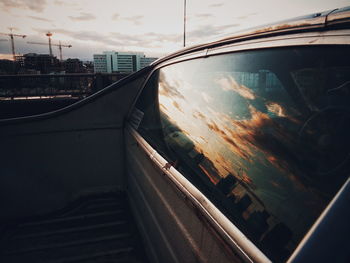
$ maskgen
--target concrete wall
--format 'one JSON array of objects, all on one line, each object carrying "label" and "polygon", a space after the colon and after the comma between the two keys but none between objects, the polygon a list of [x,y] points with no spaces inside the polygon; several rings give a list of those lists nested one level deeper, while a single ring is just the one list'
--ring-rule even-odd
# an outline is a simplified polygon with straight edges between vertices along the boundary
[{"label": "concrete wall", "polygon": [[132,81],[122,81],[85,100],[57,112],[26,118],[0,121],[0,138],[1,142],[0,159],[0,220],[37,215],[56,210],[63,207],[76,197],[87,192],[108,191],[125,188],[124,145],[123,129],[125,117],[129,110],[144,80],[142,76]]}]

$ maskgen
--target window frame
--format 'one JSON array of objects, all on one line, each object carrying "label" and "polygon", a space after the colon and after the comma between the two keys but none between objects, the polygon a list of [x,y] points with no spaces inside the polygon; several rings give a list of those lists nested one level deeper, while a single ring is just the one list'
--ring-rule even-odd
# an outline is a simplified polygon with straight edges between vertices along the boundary
[{"label": "window frame", "polygon": [[[235,251],[247,262],[271,262],[269,258],[251,241],[226,216],[179,171],[175,168],[143,138],[141,134],[131,126],[127,124],[127,130],[136,140],[149,157],[170,180],[178,190],[180,190],[185,196],[204,216],[219,235]],[[187,54],[178,56],[153,64],[153,68],[147,77],[140,90],[128,115],[129,120],[133,110],[142,92],[152,76],[158,70],[164,67],[190,60],[250,50],[257,50],[284,47],[290,47],[330,45],[349,45],[350,29],[342,29],[340,30],[334,30],[291,34],[280,36],[272,36],[258,39],[246,40],[220,46],[215,46],[211,48],[207,48]],[[308,240],[314,235],[318,228],[331,210],[337,201],[340,195],[344,195],[344,188],[350,184],[350,179],[348,178],[306,233],[303,238],[294,250],[287,261],[293,261],[304,247],[307,247]]]}]

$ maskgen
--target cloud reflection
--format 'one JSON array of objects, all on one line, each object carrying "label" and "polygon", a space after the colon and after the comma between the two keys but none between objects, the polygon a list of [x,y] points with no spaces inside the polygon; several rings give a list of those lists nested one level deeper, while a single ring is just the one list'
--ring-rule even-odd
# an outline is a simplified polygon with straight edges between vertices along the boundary
[{"label": "cloud reflection", "polygon": [[216,83],[225,91],[232,91],[236,92],[243,97],[250,100],[254,100],[256,97],[253,91],[245,86],[243,85],[238,84],[237,82],[232,76],[228,75],[227,75],[216,80]]},{"label": "cloud reflection", "polygon": [[170,84],[161,71],[160,75],[161,75],[159,79],[160,79],[159,84],[159,94],[173,99],[176,98],[185,99],[185,97],[179,92],[177,88],[179,85],[179,83],[175,81],[171,81],[173,82]]},{"label": "cloud reflection", "polygon": [[[250,164],[259,163],[265,167],[274,167],[278,172],[282,173],[299,189],[306,189],[301,179],[293,174],[300,173],[299,162],[293,152],[297,150],[295,135],[273,118],[283,118],[292,125],[296,124],[293,118],[289,118],[283,106],[276,102],[262,100],[265,106],[266,113],[259,110],[253,105],[259,97],[250,89],[243,85],[238,84],[234,78],[228,75],[215,80],[217,87],[224,91],[233,91],[245,99],[250,117],[246,119],[239,116],[234,118],[223,111],[219,111],[212,107],[199,107],[191,103],[178,103],[187,97],[190,90],[184,89],[176,78],[166,79],[164,75],[160,75],[159,94],[167,98],[167,107],[161,105],[167,110],[167,115],[172,117],[180,126],[184,133],[192,139],[197,148],[204,152],[206,157],[211,160],[217,170],[201,168],[211,181],[218,175],[224,177],[229,173],[234,174],[240,180],[253,187]],[[200,91],[200,95],[195,102],[201,101],[204,105],[208,105],[208,101],[215,101],[204,91]],[[185,113],[189,113],[185,121],[181,116]],[[210,139],[205,141],[198,139],[200,136]],[[188,122],[189,119],[193,120],[189,126]],[[165,98],[162,103],[166,102]],[[208,136],[208,132],[212,137]]]}]

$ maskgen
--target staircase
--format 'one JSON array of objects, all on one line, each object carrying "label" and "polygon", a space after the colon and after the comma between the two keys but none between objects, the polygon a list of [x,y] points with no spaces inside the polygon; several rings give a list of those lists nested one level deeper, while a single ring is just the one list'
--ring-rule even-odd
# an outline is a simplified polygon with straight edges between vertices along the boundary
[{"label": "staircase", "polygon": [[0,242],[0,262],[5,263],[21,263],[28,262],[39,263],[43,262],[47,263],[90,262],[97,262],[110,263],[114,262],[137,263],[148,263],[142,245],[142,241],[138,233],[129,208],[126,196],[122,194],[98,196],[85,198],[76,202],[63,210],[44,216],[2,224]]}]

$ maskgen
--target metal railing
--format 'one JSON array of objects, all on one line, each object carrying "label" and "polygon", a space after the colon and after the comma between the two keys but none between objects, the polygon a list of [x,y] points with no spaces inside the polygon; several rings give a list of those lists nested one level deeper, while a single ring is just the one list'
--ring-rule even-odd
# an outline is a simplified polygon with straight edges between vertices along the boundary
[{"label": "metal railing", "polygon": [[24,99],[30,99],[36,97],[53,97],[51,98],[60,97],[66,97],[83,98],[127,76],[127,73],[81,73],[75,74],[52,74],[30,75],[0,75],[0,99],[6,99],[6,100],[19,98]]}]

